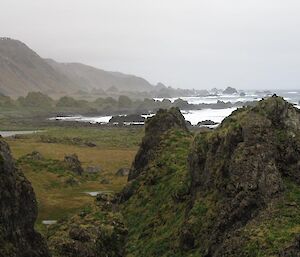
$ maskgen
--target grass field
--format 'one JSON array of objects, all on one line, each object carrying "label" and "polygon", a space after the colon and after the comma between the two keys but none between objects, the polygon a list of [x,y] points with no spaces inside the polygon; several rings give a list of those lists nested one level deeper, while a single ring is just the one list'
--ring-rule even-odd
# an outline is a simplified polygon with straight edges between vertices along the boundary
[{"label": "grass field", "polygon": [[[53,128],[48,128],[43,132],[35,134],[15,137],[5,139],[9,144],[13,155],[21,169],[32,184],[36,194],[38,202],[39,214],[37,223],[37,227],[42,229],[41,220],[56,220],[72,214],[79,209],[94,201],[94,198],[86,194],[87,191],[119,191],[126,183],[128,177],[120,177],[115,175],[116,171],[122,167],[130,167],[132,161],[136,153],[143,134],[143,128],[67,128],[57,127]],[[81,176],[73,174],[71,176],[78,180],[80,184],[73,186],[68,186],[63,182],[70,176],[70,172],[53,172],[53,167],[48,163],[63,163],[64,155],[76,153],[84,168],[90,166],[98,166],[102,170],[96,175],[83,175]],[[43,157],[45,161],[41,162],[24,161],[23,157],[34,151],[38,151]],[[86,145],[87,142],[97,145],[93,147]],[[111,182],[107,184],[100,181],[104,179]]]}]

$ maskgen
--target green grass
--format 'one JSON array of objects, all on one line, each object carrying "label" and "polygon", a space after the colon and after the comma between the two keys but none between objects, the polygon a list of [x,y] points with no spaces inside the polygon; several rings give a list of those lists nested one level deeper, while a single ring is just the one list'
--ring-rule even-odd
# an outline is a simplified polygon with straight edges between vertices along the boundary
[{"label": "green grass", "polygon": [[[122,167],[130,167],[137,150],[139,142],[143,134],[143,129],[133,128],[113,128],[109,129],[95,128],[49,128],[45,131],[41,133],[29,135],[23,135],[19,139],[9,138],[4,139],[9,143],[13,156],[17,161],[17,165],[22,169],[25,175],[32,184],[37,197],[39,213],[37,223],[37,228],[42,232],[44,228],[41,224],[42,220],[60,219],[72,215],[82,208],[92,203],[94,198],[84,193],[87,191],[111,191],[115,192],[121,190],[127,181],[127,177],[120,177],[115,175],[116,171]],[[101,170],[99,174],[95,174],[78,176],[67,170],[63,162],[64,155],[76,153],[84,168],[90,166],[99,166]],[[92,148],[85,145],[72,144],[65,138],[80,138],[81,141],[87,141],[94,142],[97,146]],[[34,160],[23,157],[33,151],[39,151],[42,155],[44,160]],[[41,135],[51,138],[56,138],[58,143],[46,143],[41,141]],[[66,183],[66,180],[73,177],[80,182],[78,185],[71,186]],[[111,184],[103,184],[99,182],[104,178],[108,179]]]},{"label": "green grass", "polygon": [[158,153],[158,157],[154,162],[150,164],[146,174],[138,181],[144,181],[136,186],[136,192],[125,205],[123,212],[129,228],[129,235],[127,249],[127,256],[176,256],[177,252],[179,230],[184,220],[184,212],[187,206],[187,201],[181,201],[180,199],[184,198],[187,193],[189,185],[189,178],[186,164],[189,148],[192,138],[192,136],[186,132],[178,130],[172,130],[166,134],[162,144]]},{"label": "green grass", "polygon": [[275,202],[268,206],[267,210],[262,213],[252,222],[246,226],[243,233],[249,240],[244,246],[246,252],[250,254],[249,256],[258,257],[262,257],[277,256],[280,251],[289,245],[300,232],[300,187],[291,181],[287,180],[285,182],[285,191],[283,196]]},{"label": "green grass", "polygon": [[[51,139],[52,138],[56,139],[60,142],[66,144],[74,144],[72,139],[79,139],[79,143],[82,142],[91,142],[95,143],[98,147],[102,147],[107,149],[116,148],[130,148],[137,147],[141,141],[142,137],[144,134],[143,129],[139,127],[125,128],[116,128],[112,127],[106,128],[84,128],[80,127],[76,128],[65,128],[58,127],[47,129],[47,132],[43,135]],[[36,136],[39,137],[39,135]]]}]

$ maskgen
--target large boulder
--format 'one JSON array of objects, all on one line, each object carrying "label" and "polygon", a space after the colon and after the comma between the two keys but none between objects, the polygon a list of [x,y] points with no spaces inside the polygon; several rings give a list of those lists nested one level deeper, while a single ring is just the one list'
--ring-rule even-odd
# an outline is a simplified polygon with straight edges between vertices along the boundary
[{"label": "large boulder", "polygon": [[198,124],[196,125],[201,126],[214,126],[220,124],[211,120],[205,120],[203,121],[198,122]]},{"label": "large boulder", "polygon": [[84,171],[81,165],[81,163],[77,155],[78,154],[72,154],[70,155],[66,155],[64,159],[64,161],[66,164],[68,169],[69,169],[74,172],[74,173],[81,176]]},{"label": "large boulder", "polygon": [[0,138],[0,256],[11,257],[46,257],[50,256],[46,243],[42,236],[34,230],[34,226],[37,216],[37,203],[34,192],[29,181],[26,179],[21,171],[17,169],[10,153],[8,145]]}]

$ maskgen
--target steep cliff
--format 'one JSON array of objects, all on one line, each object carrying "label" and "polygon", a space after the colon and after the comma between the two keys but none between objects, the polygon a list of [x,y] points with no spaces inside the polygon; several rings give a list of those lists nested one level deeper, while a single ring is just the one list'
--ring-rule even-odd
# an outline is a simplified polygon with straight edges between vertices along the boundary
[{"label": "steep cliff", "polygon": [[0,138],[0,257],[46,257],[50,256],[45,242],[41,235],[34,230],[34,224],[37,217],[37,202],[31,185],[24,176],[21,171],[17,169],[12,158],[7,144]]}]

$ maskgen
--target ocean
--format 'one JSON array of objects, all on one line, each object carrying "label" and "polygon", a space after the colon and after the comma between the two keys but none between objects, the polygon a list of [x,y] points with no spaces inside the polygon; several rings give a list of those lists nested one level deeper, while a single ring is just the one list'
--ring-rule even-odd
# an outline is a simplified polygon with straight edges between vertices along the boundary
[{"label": "ocean", "polygon": [[[220,101],[235,103],[238,102],[256,101],[260,100],[264,97],[264,93],[257,92],[253,91],[246,91],[246,96],[234,95],[203,96],[184,97],[180,97],[181,99],[186,101],[191,104],[198,104],[203,103],[210,104],[214,104]],[[196,125],[198,122],[206,120],[211,120],[218,123],[222,122],[223,119],[231,114],[231,113],[238,108],[227,108],[223,109],[213,109],[191,110],[183,110],[181,111],[186,120],[191,122],[192,125]],[[94,124],[99,123],[108,123],[108,122],[112,116],[107,116],[89,117],[77,115],[72,116],[64,117],[54,117],[49,120],[58,120],[71,121],[86,122]],[[300,109],[300,91],[283,90],[279,91],[271,91],[278,95],[284,97],[284,99],[294,104]],[[179,98],[166,98],[173,102]],[[165,98],[154,98],[158,101],[161,101]],[[148,117],[152,115],[144,115],[144,117]]]}]

